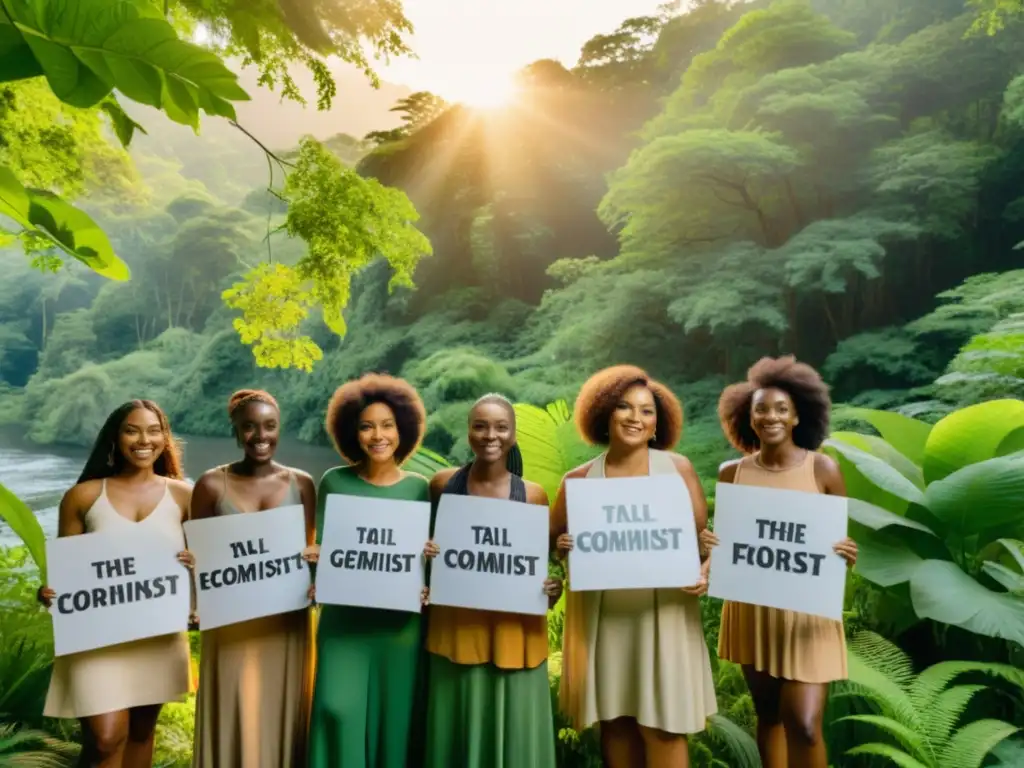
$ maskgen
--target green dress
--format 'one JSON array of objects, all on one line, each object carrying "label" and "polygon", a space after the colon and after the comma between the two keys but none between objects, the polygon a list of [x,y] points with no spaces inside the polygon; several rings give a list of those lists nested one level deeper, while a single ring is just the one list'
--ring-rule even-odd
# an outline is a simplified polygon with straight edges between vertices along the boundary
[{"label": "green dress", "polygon": [[[317,632],[316,675],[310,725],[308,767],[313,768],[401,768],[419,764],[421,751],[423,679],[421,620],[420,614],[347,606],[321,605]],[[317,540],[322,540],[325,501],[328,493],[425,502],[429,499],[427,479],[409,472],[399,483],[381,488],[362,479],[352,467],[338,467],[326,472],[318,487]]]}]

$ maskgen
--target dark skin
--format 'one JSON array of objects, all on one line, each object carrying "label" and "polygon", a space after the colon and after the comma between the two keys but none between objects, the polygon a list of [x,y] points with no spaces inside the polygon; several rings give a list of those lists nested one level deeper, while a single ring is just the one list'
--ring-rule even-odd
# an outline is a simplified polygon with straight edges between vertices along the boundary
[{"label": "dark skin", "polygon": [[[483,402],[474,407],[470,414],[468,440],[475,457],[469,473],[468,490],[470,495],[491,498],[508,499],[511,492],[512,476],[506,465],[508,454],[515,442],[514,416],[503,404],[492,402]],[[430,496],[432,504],[437,504],[447,484],[458,470],[452,468],[438,471],[430,481]],[[551,504],[542,486],[525,480],[527,503],[547,507]],[[548,597],[550,607],[556,604],[562,593],[562,582],[548,577],[544,583],[543,588]],[[441,553],[438,545],[429,540],[423,552],[429,559]]]},{"label": "dark skin", "polygon": [[[394,485],[406,478],[409,474],[402,470],[395,457],[395,452],[399,447],[401,439],[394,411],[385,402],[377,402],[368,406],[362,411],[357,429],[357,437],[363,456],[358,466],[359,477],[370,484],[383,487]],[[314,561],[319,557],[319,546],[314,544],[312,548]],[[421,591],[421,602],[425,605],[427,601],[427,587]],[[310,590],[310,598],[315,600],[315,583]]]},{"label": "dark skin", "polygon": [[243,450],[243,458],[226,466],[228,482],[225,486],[225,467],[208,470],[196,483],[191,500],[191,520],[199,520],[217,516],[219,505],[226,493],[233,506],[244,512],[259,512],[280,507],[287,496],[293,474],[298,487],[305,515],[306,540],[307,546],[302,555],[307,562],[316,562],[315,531],[316,490],[313,478],[307,473],[281,465],[273,460],[280,434],[280,414],[274,406],[254,399],[236,409],[232,419],[237,442]]},{"label": "dark skin", "polygon": [[[822,730],[823,715],[828,696],[829,684],[814,684],[776,678],[745,664],[743,669],[758,717],[757,741],[764,768],[829,768]],[[755,455],[755,461],[768,471],[779,471],[798,466],[805,460],[807,451],[793,443],[792,430],[799,422],[799,416],[789,394],[783,390],[771,388],[755,392],[751,405],[751,425],[760,442],[760,450]],[[814,476],[821,494],[846,497],[846,487],[838,464],[828,455],[814,452]],[[856,563],[857,546],[848,538],[834,545],[834,551],[845,559],[850,568]],[[734,483],[740,459],[723,463],[719,471],[719,483]],[[708,550],[718,544],[718,538],[708,529],[700,537],[702,548]]]},{"label": "dark skin", "polygon": [[[654,437],[657,424],[657,414],[653,395],[647,387],[637,385],[626,391],[610,417],[609,426],[609,446],[605,461],[605,477],[636,477],[649,475],[649,441]],[[685,735],[671,733],[641,725],[631,716],[600,722],[602,751],[606,768],[689,768],[688,742]],[[561,557],[566,557],[573,547],[573,537],[567,533],[566,480],[586,477],[593,463],[589,462],[567,473],[563,479],[552,511],[550,533],[552,542]],[[698,476],[691,462],[684,456],[671,454],[676,470],[685,482],[691,499],[697,532],[705,530],[707,522],[707,502]],[[683,589],[689,595],[700,596],[706,592],[709,561],[702,562],[702,578],[697,584]]]},{"label": "dark skin", "polygon": [[[153,466],[168,443],[156,414],[141,407],[129,414],[121,426],[118,439],[118,449],[126,460],[123,472],[106,480],[107,497],[116,512],[131,522],[140,523],[152,514],[168,489],[181,512],[182,523],[186,520],[192,488],[186,481],[161,477],[154,472]],[[148,768],[152,765],[155,728],[162,704],[117,711],[80,719],[84,742],[78,765],[82,768]],[[63,537],[86,533],[85,516],[102,494],[103,480],[95,479],[78,484],[66,493],[59,506],[58,536]],[[40,601],[48,607],[56,596],[54,589],[45,586],[39,590]],[[177,556],[184,565],[189,563],[188,552],[184,551]]]}]

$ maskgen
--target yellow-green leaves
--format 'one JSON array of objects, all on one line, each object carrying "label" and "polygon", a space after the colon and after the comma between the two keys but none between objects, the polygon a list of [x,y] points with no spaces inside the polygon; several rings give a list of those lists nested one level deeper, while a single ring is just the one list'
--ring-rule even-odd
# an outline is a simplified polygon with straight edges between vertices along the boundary
[{"label": "yellow-green leaves", "polygon": [[[115,4],[107,0],[2,0],[6,13],[0,21],[0,49],[4,54],[0,67],[0,82],[38,75],[45,76],[55,95],[70,106],[93,107],[102,104],[115,88],[130,99],[163,110],[172,120],[199,129],[199,111],[234,119],[235,113],[231,102],[249,99],[234,75],[215,54],[178,38],[175,28],[163,18],[159,7],[147,0],[121,0]],[[123,123],[118,131],[120,137],[125,127]]]},{"label": "yellow-green leaves", "polygon": [[309,250],[293,267],[281,264],[262,265],[222,295],[227,305],[243,313],[234,323],[243,343],[253,345],[257,363],[265,367],[296,367],[309,372],[323,351],[299,328],[314,305],[320,304],[326,325],[341,337],[346,329],[343,313],[349,301],[352,276],[382,256],[394,270],[388,287],[412,284],[412,274],[421,257],[432,253],[428,239],[413,226],[419,215],[404,192],[360,176],[312,138],[302,140],[295,167],[289,175],[283,195],[289,206],[284,228],[291,236],[303,239]]},{"label": "yellow-green leaves", "polygon": [[21,185],[9,168],[0,165],[0,214],[12,220],[26,231],[45,238],[62,251],[85,264],[104,277],[115,280],[127,280],[131,276],[128,268],[116,255],[106,235],[88,215],[49,192],[27,189]]}]

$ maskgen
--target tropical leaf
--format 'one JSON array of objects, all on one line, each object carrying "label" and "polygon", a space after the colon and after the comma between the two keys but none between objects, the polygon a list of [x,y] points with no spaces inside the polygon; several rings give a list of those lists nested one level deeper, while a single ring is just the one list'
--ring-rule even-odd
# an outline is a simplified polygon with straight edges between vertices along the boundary
[{"label": "tropical leaf", "polygon": [[851,462],[864,477],[881,490],[906,502],[916,504],[923,504],[924,494],[912,481],[881,459],[842,440],[833,438],[826,441],[826,445],[837,451],[845,458]]},{"label": "tropical leaf", "polygon": [[452,466],[443,456],[427,448],[421,446],[416,452],[409,457],[403,464],[403,469],[412,472],[420,474],[429,479],[438,471]]},{"label": "tropical leaf", "polygon": [[840,718],[836,722],[850,721],[863,723],[875,726],[892,736],[916,759],[927,760],[927,755],[924,754],[927,749],[925,741],[919,733],[894,719],[886,716],[865,714],[867,715],[851,715]]},{"label": "tropical leaf", "polygon": [[926,533],[933,536],[937,535],[928,526],[859,499],[850,498],[848,502],[848,514],[850,519],[873,530],[879,530],[892,526],[899,526]]},{"label": "tropical leaf", "polygon": [[[103,0],[21,0],[5,3],[11,17],[4,20],[0,44],[36,60],[38,71],[25,64],[20,71],[2,66],[0,75],[11,80],[21,71],[44,75],[55,95],[69,105],[84,108],[100,105],[115,89],[137,102],[163,110],[172,120],[198,129],[200,111],[232,119],[236,116],[231,101],[248,100],[248,94],[237,84],[237,78],[214,53],[179,38],[173,26],[163,18],[159,5],[143,0],[122,0],[116,3]],[[11,31],[12,26],[25,45],[19,47]]]},{"label": "tropical leaf", "polygon": [[920,719],[909,693],[914,677],[913,666],[908,656],[893,643],[872,632],[865,631],[857,634],[850,640],[848,648],[848,668],[849,680],[856,694],[869,698],[879,705],[882,713],[910,727],[919,727]]},{"label": "tropical leaf", "polygon": [[0,766],[9,766],[9,768],[71,768],[80,750],[80,746],[71,742],[62,741],[42,731],[23,728],[13,723],[0,724]]},{"label": "tropical leaf", "polygon": [[113,128],[121,144],[127,149],[130,144],[136,131],[146,134],[146,130],[126,113],[114,96],[110,95],[100,103],[100,107],[109,117]]},{"label": "tropical leaf", "polygon": [[924,560],[896,537],[888,537],[868,529],[851,534],[858,546],[858,556],[854,569],[856,573],[871,582],[882,587],[891,587],[911,580],[917,568]]},{"label": "tropical leaf", "polygon": [[542,409],[529,404],[515,404],[517,441],[523,454],[524,466],[524,478],[543,486],[550,499],[554,499],[563,475],[572,468],[569,464],[569,453],[562,439],[560,427],[571,420],[571,413],[566,402],[559,400]]},{"label": "tropical leaf", "polygon": [[929,485],[925,493],[925,505],[936,517],[962,536],[988,533],[1000,530],[1015,530],[1024,523],[1024,454],[1019,454],[992,459],[968,465]]},{"label": "tropical leaf", "polygon": [[847,751],[846,755],[875,755],[890,759],[900,768],[931,768],[926,764],[922,763],[898,748],[890,745],[878,743],[870,743],[857,746]]},{"label": "tropical leaf", "polygon": [[980,635],[1001,638],[1024,645],[1024,600],[1008,593],[991,591],[963,572],[955,562],[927,559],[916,568],[910,582],[911,598],[915,612],[920,617],[963,628]]},{"label": "tropical leaf", "polygon": [[729,751],[731,759],[727,764],[731,768],[758,768],[762,766],[755,739],[744,729],[727,717],[721,714],[713,714],[707,720],[707,731],[710,737],[721,744]]},{"label": "tropical leaf", "polygon": [[885,440],[877,436],[841,431],[830,434],[831,440],[839,440],[880,459],[905,477],[920,489],[924,491],[925,485],[921,468],[897,450]]},{"label": "tropical leaf", "polygon": [[998,563],[990,562],[983,562],[982,567],[983,571],[1008,591],[1014,593],[1019,596],[1024,597],[1024,575],[1017,573]]},{"label": "tropical leaf", "polygon": [[24,229],[44,237],[67,254],[85,264],[102,276],[121,281],[129,279],[130,273],[127,266],[118,258],[105,234],[87,214],[47,191],[24,188],[9,168],[0,165],[0,214],[8,217]]},{"label": "tropical leaf", "polygon": [[29,507],[4,486],[0,483],[0,517],[23,542],[40,571],[44,584],[47,576],[46,562],[45,535],[35,515]]},{"label": "tropical leaf", "polygon": [[933,483],[966,466],[991,459],[999,455],[1000,446],[1010,433],[1024,426],[1024,403],[1017,400],[1005,399],[986,402],[958,410],[941,419],[931,430],[925,448],[925,457],[923,465],[924,476],[927,483]]},{"label": "tropical leaf", "polygon": [[980,768],[985,758],[997,744],[1019,731],[1018,727],[1002,721],[991,719],[982,719],[970,723],[959,730],[952,738],[942,756],[942,768]]},{"label": "tropical leaf", "polygon": [[860,419],[872,425],[886,442],[915,465],[919,467],[923,464],[926,443],[932,428],[931,424],[894,412],[860,408],[848,408],[844,410],[844,415]]},{"label": "tropical leaf", "polygon": [[958,685],[943,691],[934,698],[925,710],[925,724],[926,732],[932,735],[933,740],[938,744],[945,745],[959,722],[962,715],[970,702],[977,693],[986,690],[986,686],[980,685]]}]

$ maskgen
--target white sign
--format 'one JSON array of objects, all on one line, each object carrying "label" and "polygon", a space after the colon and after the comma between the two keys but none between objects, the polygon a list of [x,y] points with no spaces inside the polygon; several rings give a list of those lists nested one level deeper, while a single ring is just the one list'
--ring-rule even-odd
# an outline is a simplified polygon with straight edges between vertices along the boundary
[{"label": "white sign", "polygon": [[712,551],[708,595],[726,600],[806,613],[841,620],[847,568],[845,560],[833,551],[833,546],[847,537],[848,503],[844,497],[725,483],[719,483],[716,490],[715,519],[714,529],[720,543]]},{"label": "white sign", "polygon": [[700,579],[700,563],[691,498],[683,478],[677,474],[622,478],[574,478],[566,481],[568,531],[573,537],[574,545],[569,554],[570,590],[577,591],[658,588],[679,588],[695,585]]},{"label": "white sign", "polygon": [[250,620],[304,609],[310,604],[308,593],[311,582],[310,570],[300,555],[306,546],[305,515],[302,505],[292,505],[264,511],[226,515],[185,522],[183,526],[190,550],[196,558],[195,573],[197,608],[201,629],[206,630]]},{"label": "white sign", "polygon": [[53,620],[55,655],[61,656],[187,630],[191,602],[189,572],[176,558],[185,542],[143,523],[127,523],[115,533],[104,531],[54,539],[46,542],[49,586],[57,593],[50,610]]},{"label": "white sign", "polygon": [[316,598],[319,603],[377,608],[417,613],[421,612],[421,594],[425,581],[423,549],[430,536],[430,502],[331,494],[326,497],[322,539],[316,579]]},{"label": "white sign", "polygon": [[547,565],[549,552],[549,512],[548,507],[502,499],[449,494],[443,494],[439,504],[433,539],[441,550],[432,563],[430,598],[432,604],[523,614],[544,615],[548,609],[548,600],[543,587],[548,575]]}]

